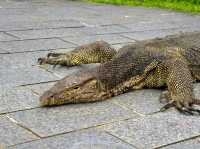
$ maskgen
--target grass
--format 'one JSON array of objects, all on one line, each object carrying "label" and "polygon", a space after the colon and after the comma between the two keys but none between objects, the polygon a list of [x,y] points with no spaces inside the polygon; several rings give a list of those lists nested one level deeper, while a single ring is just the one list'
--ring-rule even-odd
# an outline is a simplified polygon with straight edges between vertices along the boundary
[{"label": "grass", "polygon": [[199,13],[200,11],[200,0],[86,0],[84,1],[94,2],[103,3],[119,5],[139,6],[150,7],[154,7],[165,8],[167,9],[180,11],[185,12]]}]

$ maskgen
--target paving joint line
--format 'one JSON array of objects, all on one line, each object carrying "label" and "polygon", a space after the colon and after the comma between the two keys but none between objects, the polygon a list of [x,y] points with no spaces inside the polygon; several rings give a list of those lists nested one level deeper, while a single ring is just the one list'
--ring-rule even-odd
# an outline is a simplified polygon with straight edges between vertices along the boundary
[{"label": "paving joint line", "polygon": [[29,128],[25,126],[13,118],[8,116],[7,114],[6,116],[11,122],[24,129],[36,136],[36,137],[41,138],[39,135]]},{"label": "paving joint line", "polygon": [[[189,29],[189,27],[185,27],[181,28],[170,28],[156,29],[145,30],[137,31],[131,31],[121,32],[117,32],[103,33],[99,33],[95,34],[91,33],[90,35],[103,35],[112,34],[110,35],[114,34],[118,34],[131,33],[137,33],[151,31],[165,31],[169,30],[184,29]],[[187,32],[186,30],[185,32]],[[135,40],[134,38],[133,40]],[[180,31],[181,33],[181,30]]]},{"label": "paving joint line", "polygon": [[134,114],[137,114],[142,117],[145,117],[146,115],[139,113],[136,111],[131,109],[124,105],[122,105],[116,101],[112,101],[112,103],[120,107],[125,110],[127,110]]},{"label": "paving joint line", "polygon": [[18,39],[7,41],[0,41],[1,42],[8,42],[21,41],[34,40],[48,39],[58,39],[60,37],[45,37],[47,38],[43,37],[45,38],[34,38],[22,39]]},{"label": "paving joint line", "polygon": [[9,36],[13,37],[17,39],[20,39],[20,37],[14,35],[5,31],[3,31],[3,33]]},{"label": "paving joint line", "polygon": [[136,42],[140,41],[135,39],[134,39],[125,35],[121,34],[122,35],[118,35],[124,38],[126,38],[132,40]]},{"label": "paving joint line", "polygon": [[42,136],[38,139],[24,142],[22,143],[20,143],[13,145],[7,147],[13,147],[18,145],[25,144],[30,142],[34,142],[40,140],[42,140],[55,137],[60,136],[67,134],[79,132],[86,130],[93,129],[97,128],[98,130],[98,126],[99,127],[110,124],[120,121],[124,121],[132,118],[126,118],[128,119],[123,119],[110,122],[102,124],[98,124],[93,126],[88,127],[74,130],[66,132],[64,132],[56,134],[43,137]]},{"label": "paving joint line", "polygon": [[0,117],[1,116],[14,113],[23,111],[27,111],[35,109],[41,108],[41,106],[35,106],[37,107],[32,107],[24,109],[16,110],[11,111],[7,112],[4,112],[0,113]]},{"label": "paving joint line", "polygon": [[18,85],[15,87],[24,87],[32,85],[35,85],[49,83],[59,81],[61,79],[57,79],[55,80],[46,81],[42,82],[32,83],[26,84]]},{"label": "paving joint line", "polygon": [[75,46],[73,47],[62,48],[64,47],[60,48],[52,49],[45,49],[33,50],[25,51],[27,50],[21,51],[15,51],[9,52],[9,51],[4,53],[0,53],[0,55],[7,55],[11,54],[24,53],[30,53],[41,52],[50,51],[54,51],[60,49],[58,50],[62,49],[66,49],[75,48]]},{"label": "paving joint line", "polygon": [[39,28],[34,28],[20,29],[6,30],[0,30],[0,32],[9,32],[24,31],[28,31],[41,30],[54,29],[58,29],[73,28],[83,28],[86,26],[82,25],[78,25],[80,26],[69,26],[63,27],[65,26],[61,27],[53,27],[41,28],[43,27]]},{"label": "paving joint line", "polygon": [[106,133],[110,135],[115,138],[119,139],[120,140],[126,144],[127,144],[137,149],[141,149],[136,146],[118,137],[111,133],[107,131],[103,131]]},{"label": "paving joint line", "polygon": [[200,135],[197,135],[195,136],[181,140],[177,141],[164,145],[162,145],[158,147],[152,148],[155,149],[161,149],[168,146],[176,144],[187,141],[198,138],[199,136],[200,138]]},{"label": "paving joint line", "polygon": [[76,46],[77,46],[79,45],[75,43],[64,39],[62,39],[66,37],[57,37],[57,39],[59,39],[64,42],[72,44]]}]

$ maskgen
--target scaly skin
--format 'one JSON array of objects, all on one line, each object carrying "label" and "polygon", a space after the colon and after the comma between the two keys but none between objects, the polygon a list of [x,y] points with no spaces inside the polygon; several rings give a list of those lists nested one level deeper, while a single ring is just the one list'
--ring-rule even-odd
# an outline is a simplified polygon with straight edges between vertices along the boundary
[{"label": "scaly skin", "polygon": [[167,87],[168,91],[164,93],[161,97],[167,98],[167,104],[160,110],[162,111],[170,107],[175,106],[177,110],[186,114],[200,114],[199,110],[192,107],[195,104],[200,104],[200,100],[194,99],[193,90],[193,82],[200,80],[200,33],[185,33],[187,34],[175,35],[163,38],[143,41],[122,47],[118,53],[105,42],[103,41],[99,41],[76,48],[73,52],[61,54],[59,53],[51,53],[45,58],[40,58],[39,61],[41,65],[46,63],[55,65],[58,64],[69,66],[91,63],[95,63],[99,62],[103,64],[96,68],[91,70],[68,76],[59,81],[49,90],[44,93],[40,98],[41,106],[47,106],[58,105],[70,103],[93,102],[108,99],[111,97],[118,95],[133,89]]},{"label": "scaly skin", "polygon": [[112,59],[115,54],[116,56],[116,51],[112,48],[111,48],[109,44],[103,41],[98,41],[93,43],[78,47],[72,51],[67,53],[49,53],[47,56],[47,58],[40,58],[38,59],[41,65],[46,63],[54,65],[58,65],[73,66],[82,64],[97,63],[103,63]]}]

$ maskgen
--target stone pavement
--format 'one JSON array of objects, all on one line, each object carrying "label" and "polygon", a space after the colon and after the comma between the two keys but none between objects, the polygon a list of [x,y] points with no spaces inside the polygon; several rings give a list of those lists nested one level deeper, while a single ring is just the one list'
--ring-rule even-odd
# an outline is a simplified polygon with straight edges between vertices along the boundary
[{"label": "stone pavement", "polygon": [[[151,114],[163,106],[157,101],[161,91],[152,89],[146,90],[134,91],[103,102],[87,104],[68,105],[50,108],[41,108],[38,103],[38,99],[42,92],[49,88],[58,80],[64,76],[78,71],[95,65],[86,65],[72,68],[58,67],[54,69],[50,66],[41,68],[37,64],[37,58],[44,56],[50,51],[68,51],[79,45],[101,39],[110,42],[116,49],[127,43],[132,43],[138,40],[160,37],[180,32],[200,30],[200,15],[192,15],[156,9],[138,7],[118,6],[95,4],[90,4],[76,1],[58,0],[1,0],[0,3],[0,110],[0,144],[5,146],[10,149],[98,149],[149,149],[153,148],[174,149],[200,149],[200,118],[196,116],[186,116],[182,115],[173,109],[163,113]],[[200,96],[200,84],[195,84],[195,91],[196,96]]]}]

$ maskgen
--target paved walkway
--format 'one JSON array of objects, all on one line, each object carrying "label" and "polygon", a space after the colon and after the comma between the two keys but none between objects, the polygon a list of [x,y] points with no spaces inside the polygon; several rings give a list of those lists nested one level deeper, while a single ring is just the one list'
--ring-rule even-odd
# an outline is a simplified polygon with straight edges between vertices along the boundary
[{"label": "paved walkway", "polygon": [[[88,104],[69,105],[51,108],[39,108],[38,99],[42,92],[46,90],[62,77],[92,66],[88,65],[70,68],[58,67],[54,69],[50,66],[40,68],[37,64],[37,58],[44,56],[50,51],[68,51],[79,45],[96,40],[102,39],[107,41],[117,48],[121,47],[122,45],[140,40],[163,36],[180,32],[200,30],[200,16],[191,15],[156,9],[150,9],[139,7],[116,6],[96,4],[89,4],[75,1],[59,0],[1,0],[0,3],[0,110],[0,143],[10,149],[89,149],[144,149],[159,148],[170,149],[174,148],[179,149],[200,149],[200,118],[196,116],[186,116],[179,114],[176,110],[172,109],[163,113],[151,114],[163,106],[157,101],[161,91],[157,90],[144,90],[131,92],[103,102]],[[200,96],[200,84],[195,84],[195,94]]]}]

